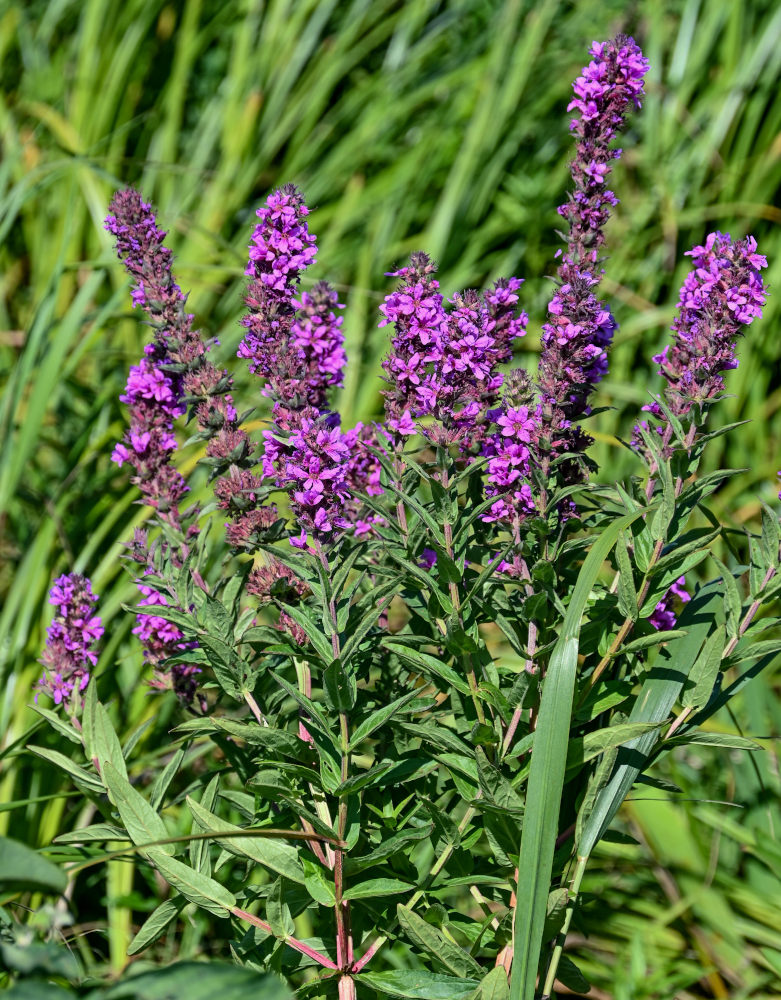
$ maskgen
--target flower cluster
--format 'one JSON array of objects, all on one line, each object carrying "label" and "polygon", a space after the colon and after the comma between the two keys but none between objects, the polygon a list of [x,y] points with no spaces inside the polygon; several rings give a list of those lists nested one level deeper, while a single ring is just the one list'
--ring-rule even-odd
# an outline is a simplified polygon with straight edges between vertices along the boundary
[{"label": "flower cluster", "polygon": [[[543,405],[542,418],[545,423],[555,422],[555,409],[561,410],[566,418],[574,420],[588,412],[588,397],[607,371],[607,351],[617,326],[608,306],[597,299],[594,291],[600,280],[599,255],[605,239],[603,229],[617,198],[606,185],[613,161],[620,156],[620,150],[611,148],[611,141],[623,127],[630,104],[640,108],[645,76],[649,65],[633,39],[620,35],[613,41],[591,45],[592,60],[574,83],[575,97],[567,109],[580,112],[570,125],[577,142],[575,158],[571,166],[574,190],[559,212],[569,223],[567,246],[558,269],[559,286],[549,305],[549,321],[544,325],[538,375]],[[580,441],[564,440],[564,451],[575,451],[588,441],[582,435]]]},{"label": "flower cluster", "polygon": [[[672,326],[674,341],[653,358],[666,381],[665,398],[672,414],[678,418],[686,417],[696,405],[701,407],[724,390],[724,372],[737,367],[737,342],[745,327],[761,316],[766,297],[760,269],[767,266],[766,258],[756,252],[757,244],[752,236],[734,242],[728,234],[715,232],[708,235],[704,245],[695,247],[686,253],[693,258],[694,267],[686,276],[677,304],[679,312]],[[658,401],[642,407],[659,421],[655,429],[661,435],[663,456],[669,455],[672,430]],[[635,428],[634,445],[642,448],[642,429],[648,429],[648,421],[643,421]]]},{"label": "flower cluster", "polygon": [[77,697],[87,685],[90,677],[89,668],[97,664],[97,655],[92,646],[104,635],[101,619],[93,614],[97,598],[93,592],[89,579],[82,575],[73,573],[60,576],[50,589],[49,602],[57,609],[54,618],[47,630],[47,641],[40,661],[44,667],[44,673],[38,684],[38,689],[48,694],[57,705]]},{"label": "flower cluster", "polygon": [[383,363],[389,385],[385,394],[387,425],[401,437],[415,432],[415,420],[431,415],[433,422],[422,428],[433,444],[459,444],[464,453],[475,452],[487,427],[486,411],[497,403],[503,377],[496,368],[511,359],[513,341],[525,333],[528,318],[525,313],[516,314],[517,292],[523,282],[519,278],[502,279],[483,296],[471,289],[453,297],[450,312],[446,311],[434,277],[436,266],[424,253],[412,254],[409,265],[392,274],[403,279],[399,288],[388,296],[380,309],[383,317],[379,325],[394,324],[391,351]]},{"label": "flower cluster", "polygon": [[344,514],[349,497],[348,476],[351,455],[349,446],[338,425],[332,424],[326,419],[305,415],[283,444],[270,436],[267,442],[264,460],[272,462],[277,485],[287,491],[293,512],[300,528],[300,535],[290,541],[297,547],[306,547],[308,534],[323,539],[332,537],[335,532],[348,528],[351,524]]}]

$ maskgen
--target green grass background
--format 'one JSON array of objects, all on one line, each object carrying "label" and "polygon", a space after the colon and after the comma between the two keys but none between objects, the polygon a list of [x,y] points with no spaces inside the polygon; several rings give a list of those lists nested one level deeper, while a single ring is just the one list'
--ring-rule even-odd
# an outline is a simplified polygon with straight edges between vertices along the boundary
[{"label": "green grass background", "polygon": [[[177,257],[177,274],[202,327],[221,340],[221,355],[229,364],[238,342],[245,249],[256,206],[274,185],[293,180],[306,192],[321,250],[315,275],[333,281],[347,305],[345,330],[351,366],[339,405],[348,422],[377,412],[379,362],[386,345],[376,317],[392,271],[411,249],[426,249],[439,261],[445,294],[510,273],[525,277],[524,302],[532,320],[518,360],[534,366],[558,240],[556,206],[565,198],[570,150],[565,104],[590,42],[622,30],[635,35],[652,61],[644,110],[633,118],[613,186],[622,201],[610,226],[605,291],[621,324],[599,401],[614,408],[597,418],[595,456],[611,478],[639,471],[614,437],[627,434],[638,408],[658,385],[649,357],[665,342],[690,246],[716,227],[737,237],[752,231],[769,257],[766,319],[751,328],[717,420],[752,419],[750,429],[715,442],[709,464],[745,468],[714,504],[735,528],[753,524],[761,498],[774,498],[781,422],[778,277],[781,272],[781,8],[772,0],[579,0],[267,0],[123,0],[0,0],[0,669],[4,683],[0,707],[0,829],[40,846],[81,818],[58,778],[19,750],[17,742],[36,721],[28,706],[48,614],[45,596],[53,576],[70,569],[89,573],[100,596],[108,638],[101,661],[101,689],[126,734],[159,711],[142,684],[140,656],[120,604],[135,593],[118,557],[143,511],[108,455],[126,420],[117,398],[145,337],[101,222],[113,189],[131,181],[155,202]],[[778,745],[770,739],[761,755],[681,755],[666,766],[688,801],[632,801],[623,820],[641,846],[606,845],[585,886],[593,895],[573,942],[599,997],[777,997],[781,991],[781,870]],[[145,899],[130,865],[112,865],[89,876],[93,902],[77,915],[92,935],[81,951],[118,969]],[[777,674],[759,679],[736,708],[745,733],[775,738],[781,728]],[[184,956],[208,947],[197,924],[169,946]],[[257,388],[240,375],[242,403],[257,403]],[[736,801],[741,810],[705,801]]]}]

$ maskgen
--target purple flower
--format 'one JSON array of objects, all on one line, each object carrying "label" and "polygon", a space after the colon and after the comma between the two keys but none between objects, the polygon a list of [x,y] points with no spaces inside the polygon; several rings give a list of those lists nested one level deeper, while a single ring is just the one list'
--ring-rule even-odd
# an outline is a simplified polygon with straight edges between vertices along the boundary
[{"label": "purple flower", "polygon": [[671,586],[663,598],[656,606],[649,619],[654,628],[660,631],[665,631],[674,629],[677,622],[677,616],[672,608],[673,603],[676,598],[682,603],[688,602],[692,598],[685,587],[685,577],[681,576]]},{"label": "purple flower", "polygon": [[57,579],[50,590],[49,601],[57,609],[54,618],[47,630],[47,641],[40,661],[44,667],[44,673],[38,684],[38,691],[44,691],[58,705],[72,698],[74,711],[80,703],[78,696],[88,684],[90,676],[89,668],[97,664],[97,654],[93,648],[104,632],[100,617],[93,614],[97,598],[93,592],[89,579],[79,574],[65,574]]},{"label": "purple flower", "polygon": [[316,237],[309,232],[306,220],[309,212],[302,195],[293,185],[288,185],[270,194],[265,205],[255,212],[260,220],[254,229],[249,250],[249,262],[245,272],[251,279],[245,299],[248,311],[241,323],[247,330],[238,350],[238,356],[249,360],[249,371],[267,380],[271,394],[284,398],[295,396],[299,390],[295,386],[300,358],[299,351],[290,351],[291,330],[296,308],[296,294],[301,274],[316,258]]},{"label": "purple flower", "polygon": [[425,547],[422,551],[420,558],[418,562],[418,566],[426,570],[431,570],[437,561],[437,553],[433,550],[431,548]]},{"label": "purple flower", "polygon": [[[724,391],[724,372],[738,367],[737,342],[745,327],[761,316],[766,297],[760,269],[767,266],[766,257],[756,253],[757,243],[751,235],[735,243],[728,234],[713,232],[707,238],[704,245],[695,247],[686,254],[692,257],[694,266],[687,276],[681,289],[678,304],[679,313],[672,326],[673,342],[653,357],[666,381],[665,398],[672,413],[679,418],[685,418],[695,406],[702,406]],[[642,408],[657,418],[655,429],[662,437],[664,454],[668,456],[671,432],[659,403],[654,402]],[[633,442],[642,448],[642,437],[636,427]]]}]

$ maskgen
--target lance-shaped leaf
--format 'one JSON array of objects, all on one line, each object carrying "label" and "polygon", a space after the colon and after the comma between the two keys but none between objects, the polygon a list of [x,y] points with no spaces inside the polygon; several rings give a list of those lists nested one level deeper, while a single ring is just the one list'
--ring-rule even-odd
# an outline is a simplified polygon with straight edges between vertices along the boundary
[{"label": "lance-shaped leaf", "polygon": [[725,625],[720,625],[706,642],[689,674],[688,684],[681,698],[681,704],[686,708],[697,710],[707,704],[719,673],[726,640]]},{"label": "lance-shaped leaf", "polygon": [[470,954],[449,940],[435,927],[406,906],[399,904],[396,909],[400,925],[412,942],[435,959],[455,975],[462,978],[480,976],[482,969]]},{"label": "lance-shaped leaf", "polygon": [[[108,792],[133,843],[140,847],[169,838],[170,835],[162,819],[149,803],[110,762],[105,762],[103,769],[103,776]],[[156,847],[157,853],[170,856],[175,853],[172,845],[166,844]]]},{"label": "lance-shaped leaf", "polygon": [[134,955],[144,950],[160,938],[171,924],[179,915],[187,903],[187,899],[183,896],[179,896],[173,899],[166,900],[153,911],[141,927],[129,945],[127,951],[128,955]]},{"label": "lance-shaped leaf", "polygon": [[189,901],[217,916],[228,917],[231,909],[236,906],[236,898],[229,890],[213,879],[196,871],[182,862],[163,853],[157,847],[146,852],[150,860],[163,877]]},{"label": "lance-shaped leaf", "polygon": [[277,873],[295,882],[303,884],[305,880],[304,871],[298,858],[298,852],[294,847],[279,840],[256,835],[241,837],[242,829],[226,822],[188,796],[187,803],[194,817],[205,832],[213,831],[220,835],[217,842],[236,855],[252,860]]}]

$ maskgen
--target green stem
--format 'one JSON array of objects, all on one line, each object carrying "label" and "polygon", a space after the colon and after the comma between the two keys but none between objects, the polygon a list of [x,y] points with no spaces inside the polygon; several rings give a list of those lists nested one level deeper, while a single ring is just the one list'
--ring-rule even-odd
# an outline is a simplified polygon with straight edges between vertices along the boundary
[{"label": "green stem", "polygon": [[588,856],[578,856],[572,882],[570,888],[564,921],[560,932],[557,937],[545,979],[541,1000],[550,1000],[555,981],[558,968],[566,939],[572,919],[578,896],[588,860]]}]

